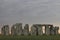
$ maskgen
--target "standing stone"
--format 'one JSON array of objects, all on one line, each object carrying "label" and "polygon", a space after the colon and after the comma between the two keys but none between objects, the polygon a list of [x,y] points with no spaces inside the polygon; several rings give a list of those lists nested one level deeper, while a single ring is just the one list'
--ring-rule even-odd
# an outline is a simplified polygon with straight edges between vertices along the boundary
[{"label": "standing stone", "polygon": [[46,25],[45,28],[45,33],[46,35],[50,35],[50,29],[48,25]]},{"label": "standing stone", "polygon": [[42,35],[43,33],[42,29],[42,25],[38,24],[35,24],[31,27],[32,35]]},{"label": "standing stone", "polygon": [[38,29],[36,25],[32,25],[31,30],[31,35],[38,35]]},{"label": "standing stone", "polygon": [[21,35],[22,33],[22,23],[18,23],[16,24],[17,28],[17,35]]},{"label": "standing stone", "polygon": [[9,35],[9,25],[4,25],[1,29],[2,36],[3,35]]},{"label": "standing stone", "polygon": [[24,35],[29,35],[29,25],[27,23],[24,27]]},{"label": "standing stone", "polygon": [[54,35],[54,29],[55,29],[52,24],[51,26],[50,24],[50,35]]},{"label": "standing stone", "polygon": [[56,34],[60,34],[58,33],[59,27],[56,26],[54,32]]},{"label": "standing stone", "polygon": [[43,33],[42,29],[42,25],[37,25],[38,29],[38,35],[42,35]]},{"label": "standing stone", "polygon": [[48,35],[52,34],[52,29],[53,25],[49,24],[34,24],[31,28],[32,33],[30,34],[35,35],[42,35],[43,34],[43,30],[42,28],[44,25],[45,29],[45,34]]},{"label": "standing stone", "polygon": [[11,28],[11,35],[17,35],[16,26],[14,24]]},{"label": "standing stone", "polygon": [[54,29],[55,31],[55,27],[51,27],[50,30],[50,35],[54,35],[55,34]]},{"label": "standing stone", "polygon": [[11,29],[11,34],[14,35],[21,35],[22,33],[22,23],[17,23],[13,25]]}]

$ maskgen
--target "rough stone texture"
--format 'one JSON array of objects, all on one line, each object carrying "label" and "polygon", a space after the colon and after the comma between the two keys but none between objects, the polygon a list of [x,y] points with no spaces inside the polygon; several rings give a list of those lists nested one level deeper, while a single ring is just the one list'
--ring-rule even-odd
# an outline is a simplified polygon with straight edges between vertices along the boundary
[{"label": "rough stone texture", "polygon": [[9,25],[4,25],[1,29],[1,34],[4,35],[9,35]]},{"label": "rough stone texture", "polygon": [[57,34],[58,34],[59,27],[55,26],[55,28],[54,33]]},{"label": "rough stone texture", "polygon": [[31,28],[31,34],[34,35],[42,35],[42,26],[39,24],[34,24]]},{"label": "rough stone texture", "polygon": [[54,28],[52,24],[50,27],[50,35],[54,35]]},{"label": "rough stone texture", "polygon": [[45,34],[48,35],[53,34],[51,33],[52,31],[53,25],[49,24],[33,24],[33,26],[31,28],[31,34],[34,35],[42,35],[43,33],[42,27],[44,26],[45,28]]},{"label": "rough stone texture", "polygon": [[14,35],[21,35],[22,33],[22,23],[17,23],[13,25],[11,29],[11,34]]},{"label": "rough stone texture", "polygon": [[[31,28],[31,31],[29,33],[29,25],[27,23],[24,27],[24,29],[22,29],[22,23],[18,23],[14,24],[11,28],[11,35],[30,35],[31,32],[31,35],[43,35],[43,31],[42,27],[45,27],[45,34],[48,35],[53,35],[56,34],[54,35],[58,34],[59,27],[55,26],[54,28],[53,25],[49,24],[33,24]],[[9,25],[4,25],[1,29],[2,36],[3,35],[9,35]]]},{"label": "rough stone texture", "polygon": [[31,30],[31,35],[38,35],[38,28],[34,25],[32,25]]},{"label": "rough stone texture", "polygon": [[43,34],[42,27],[40,26],[38,26],[38,35],[42,35]]},{"label": "rough stone texture", "polygon": [[38,34],[36,35],[42,35],[43,31],[42,30],[42,25],[38,24],[35,24],[36,28],[37,26],[37,30]]},{"label": "rough stone texture", "polygon": [[14,24],[11,29],[11,35],[17,35],[16,28],[16,26]]},{"label": "rough stone texture", "polygon": [[45,28],[45,34],[48,35],[50,34],[50,30],[48,25],[46,25]]},{"label": "rough stone texture", "polygon": [[27,23],[24,27],[24,35],[29,35],[29,25]]}]

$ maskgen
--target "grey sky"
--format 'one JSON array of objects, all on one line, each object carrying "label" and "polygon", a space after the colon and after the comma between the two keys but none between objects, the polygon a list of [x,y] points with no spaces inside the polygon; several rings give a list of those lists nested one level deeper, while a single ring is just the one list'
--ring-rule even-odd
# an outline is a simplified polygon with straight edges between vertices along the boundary
[{"label": "grey sky", "polygon": [[50,23],[58,25],[60,24],[60,0],[0,0],[0,24],[12,24],[16,23],[21,22],[25,24],[28,23],[29,24],[38,23],[42,24],[40,23]]}]

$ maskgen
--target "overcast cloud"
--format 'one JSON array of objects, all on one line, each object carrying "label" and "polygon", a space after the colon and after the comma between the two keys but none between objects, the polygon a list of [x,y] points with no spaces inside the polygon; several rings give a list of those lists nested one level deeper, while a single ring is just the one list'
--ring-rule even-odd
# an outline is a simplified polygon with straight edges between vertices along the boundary
[{"label": "overcast cloud", "polygon": [[40,23],[49,23],[56,24],[60,24],[60,0],[0,0],[0,24],[12,24],[16,23],[21,22],[25,24],[28,23],[29,24],[38,23],[42,24]]}]

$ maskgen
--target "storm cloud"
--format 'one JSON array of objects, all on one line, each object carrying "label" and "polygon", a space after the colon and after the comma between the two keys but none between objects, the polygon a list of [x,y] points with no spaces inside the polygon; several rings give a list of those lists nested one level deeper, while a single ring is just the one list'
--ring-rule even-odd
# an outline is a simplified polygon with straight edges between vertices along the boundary
[{"label": "storm cloud", "polygon": [[40,23],[49,23],[56,24],[60,24],[59,21],[60,23],[60,0],[0,0],[0,24],[12,24],[20,22],[25,23],[23,24],[29,23],[27,24]]}]

